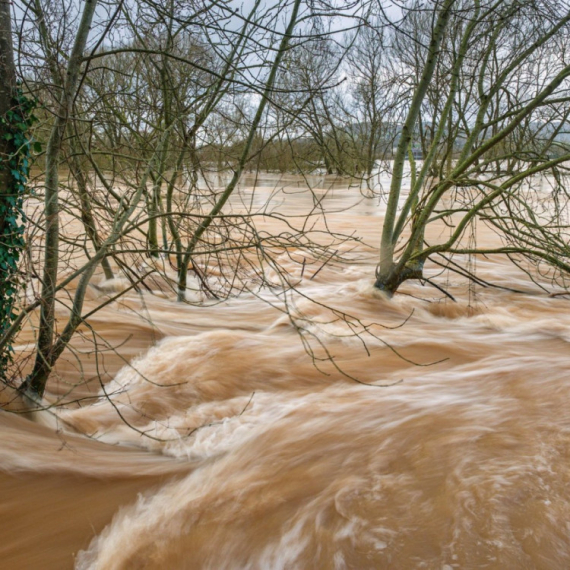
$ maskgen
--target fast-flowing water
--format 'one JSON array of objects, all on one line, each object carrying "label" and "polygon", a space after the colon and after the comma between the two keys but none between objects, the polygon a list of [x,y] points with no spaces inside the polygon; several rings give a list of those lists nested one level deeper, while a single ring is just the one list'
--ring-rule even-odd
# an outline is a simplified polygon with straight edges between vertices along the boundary
[{"label": "fast-flowing water", "polygon": [[[252,293],[207,307],[181,305],[169,297],[131,294],[92,317],[92,326],[115,350],[103,354],[98,362],[88,353],[59,364],[59,379],[51,385],[47,400],[65,392],[81,374],[109,379],[103,389],[94,381],[86,389],[102,397],[32,422],[18,415],[0,413],[1,517],[0,567],[9,569],[269,569],[561,569],[570,567],[570,357],[570,307],[566,298],[548,296],[507,261],[497,258],[455,259],[474,268],[483,280],[524,292],[469,286],[462,277],[429,265],[427,274],[456,298],[455,303],[432,287],[409,283],[390,301],[373,292],[375,252],[363,244],[349,264],[331,263],[306,269],[290,263],[304,297],[296,297],[294,320],[274,307],[279,292]],[[382,208],[373,200],[359,201],[358,192],[339,187],[327,198],[331,225],[378,245]],[[326,306],[348,313],[355,331],[376,322],[359,337],[347,333],[347,321]],[[476,229],[478,244],[495,238],[482,227]],[[311,342],[313,353],[301,342],[299,328]],[[335,363],[327,361],[320,343],[326,346]],[[102,293],[93,288],[92,300]]]}]

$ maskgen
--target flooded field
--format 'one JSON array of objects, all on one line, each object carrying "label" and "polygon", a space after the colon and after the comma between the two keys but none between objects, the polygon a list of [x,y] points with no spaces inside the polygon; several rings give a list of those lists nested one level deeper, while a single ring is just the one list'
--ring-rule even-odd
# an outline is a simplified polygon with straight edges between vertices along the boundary
[{"label": "flooded field", "polygon": [[[277,286],[204,306],[177,303],[174,295],[130,292],[89,319],[95,333],[115,350],[66,356],[48,385],[47,402],[64,397],[80,402],[42,412],[35,423],[17,414],[0,413],[1,568],[107,570],[138,569],[401,569],[563,569],[570,562],[570,382],[570,309],[566,296],[550,297],[507,260],[492,256],[478,259],[458,256],[454,260],[475,270],[480,279],[506,288],[471,286],[463,277],[429,264],[425,273],[455,298],[455,302],[427,284],[408,282],[391,301],[373,289],[383,205],[340,182],[323,186],[324,205],[331,228],[362,240],[346,249],[348,261],[304,266],[292,251],[280,261],[296,281],[298,292],[288,296],[289,315],[283,311],[283,293]],[[304,212],[314,196],[303,192],[299,182],[268,177],[247,198],[250,204],[275,200],[291,215]],[[495,235],[482,225],[474,229],[479,243],[494,243]],[[88,295],[94,307],[107,292],[95,285]],[[272,219],[260,219],[259,228],[271,230]],[[86,341],[78,335],[73,344],[79,352]]]}]

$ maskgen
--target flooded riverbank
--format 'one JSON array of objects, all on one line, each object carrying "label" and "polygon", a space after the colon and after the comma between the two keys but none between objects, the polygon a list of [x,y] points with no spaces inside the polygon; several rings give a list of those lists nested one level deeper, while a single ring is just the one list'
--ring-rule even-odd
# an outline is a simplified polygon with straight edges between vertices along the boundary
[{"label": "flooded riverbank", "polygon": [[[340,186],[328,195],[329,223],[343,233],[355,232],[363,244],[351,252],[353,263],[332,263],[303,272],[297,264],[298,293],[288,316],[279,310],[279,289],[245,295],[206,307],[182,305],[167,295],[130,292],[89,319],[97,334],[116,349],[95,359],[93,353],[61,362],[46,398],[54,402],[82,377],[103,377],[104,388],[95,380],[74,390],[75,397],[99,396],[48,414],[58,431],[7,413],[0,413],[2,484],[2,560],[11,568],[148,569],[309,569],[565,568],[570,558],[570,418],[566,411],[570,398],[568,344],[570,337],[568,299],[546,295],[509,261],[496,257],[455,260],[475,266],[481,280],[524,292],[469,285],[464,278],[429,264],[426,274],[456,299],[456,303],[428,284],[408,283],[389,301],[372,288],[381,226],[382,205]],[[482,226],[476,235],[480,243],[497,239]],[[297,195],[290,211],[306,207]],[[95,303],[102,293],[94,286],[90,294]],[[312,341],[309,352],[300,338]]]}]

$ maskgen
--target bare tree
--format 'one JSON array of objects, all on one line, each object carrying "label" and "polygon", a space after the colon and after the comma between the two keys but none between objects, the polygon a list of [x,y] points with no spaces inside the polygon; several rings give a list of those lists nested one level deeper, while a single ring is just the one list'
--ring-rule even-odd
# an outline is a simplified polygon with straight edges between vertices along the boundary
[{"label": "bare tree", "polygon": [[[30,231],[26,268],[30,287],[14,319],[3,329],[0,344],[3,350],[13,342],[22,323],[34,326],[31,317],[38,310],[37,343],[23,384],[18,378],[26,363],[17,362],[8,379],[32,400],[40,401],[56,363],[78,329],[89,326],[84,309],[85,297],[95,275],[128,278],[132,288],[152,288],[151,282],[175,290],[179,301],[187,301],[188,275],[193,273],[206,295],[222,297],[253,285],[266,286],[265,270],[281,272],[275,258],[292,245],[310,251],[313,259],[330,258],[327,250],[344,237],[330,234],[330,245],[313,242],[305,222],[298,229],[276,212],[226,211],[243,174],[267,143],[258,144],[260,131],[272,122],[269,109],[292,89],[278,81],[288,52],[322,33],[310,23],[329,16],[330,7],[286,0],[268,8],[256,1],[245,14],[215,3],[196,6],[174,0],[165,3],[117,1],[103,4],[93,0],[79,6],[68,0],[52,2],[22,0],[24,8],[19,14],[18,58],[27,90],[42,100],[42,122],[35,135],[47,139],[44,166],[35,181],[35,197],[30,200]],[[256,228],[255,217],[269,215],[279,219],[285,230],[277,235],[262,235]],[[207,149],[219,139],[224,158],[216,162],[229,170],[211,177]],[[272,124],[271,141],[287,132],[296,118],[294,113],[284,123]],[[212,288],[209,274],[213,266],[226,282]],[[304,94],[305,105],[319,92],[310,86]],[[56,309],[63,306],[68,316],[58,324]],[[110,302],[103,285],[100,307]],[[36,197],[43,198],[43,208],[34,209]],[[290,281],[283,271],[282,283]]]},{"label": "bare tree", "polygon": [[[570,73],[565,57],[557,52],[557,46],[568,35],[568,7],[562,2],[529,2],[441,2],[434,10],[434,21],[429,44],[423,48],[421,73],[409,104],[397,148],[382,235],[381,252],[376,287],[391,294],[408,278],[422,279],[424,262],[432,255],[449,253],[500,253],[523,256],[532,261],[547,263],[565,273],[570,268],[566,262],[568,247],[560,229],[566,222],[557,214],[547,215],[544,207],[539,215],[530,201],[533,181],[538,175],[558,177],[563,164],[570,156],[558,134],[566,116],[568,77]],[[404,165],[433,81],[439,95],[429,106],[430,135],[425,145],[425,156],[407,197],[401,202]],[[467,226],[476,218],[481,218],[497,230],[506,242],[504,246],[490,250],[458,246]],[[447,241],[433,244],[426,241],[426,227],[443,218],[455,229]],[[505,177],[501,172],[491,175],[490,165],[507,165]],[[443,206],[443,200],[452,191],[452,204]],[[564,192],[561,184],[554,184],[554,194]],[[557,157],[550,154],[555,148]]]}]

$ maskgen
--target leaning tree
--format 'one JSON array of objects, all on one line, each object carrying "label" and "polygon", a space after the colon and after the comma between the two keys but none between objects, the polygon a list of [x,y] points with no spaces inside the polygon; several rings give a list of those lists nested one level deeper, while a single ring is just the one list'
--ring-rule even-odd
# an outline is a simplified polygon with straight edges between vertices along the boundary
[{"label": "leaning tree", "polygon": [[[405,104],[405,117],[395,152],[392,176],[383,224],[376,287],[392,295],[406,279],[424,279],[423,266],[428,258],[458,254],[505,254],[518,263],[522,258],[539,265],[547,264],[559,277],[570,272],[567,209],[568,198],[566,161],[570,160],[570,147],[565,132],[568,128],[570,63],[567,58],[570,18],[568,2],[560,0],[531,0],[517,1],[479,0],[473,1],[443,0],[435,4],[431,17],[407,18],[394,30],[401,42],[423,37],[427,40],[412,51],[418,56],[405,64],[417,66],[415,86]],[[462,238],[474,220],[482,220],[499,234],[502,245],[490,247],[463,244]],[[404,192],[405,168],[412,146],[417,141],[419,120],[430,125],[422,162],[411,163],[411,182],[409,192]],[[452,230],[448,238],[436,242],[428,237],[429,229],[443,220]],[[417,26],[428,26],[427,33],[418,33]]]}]

